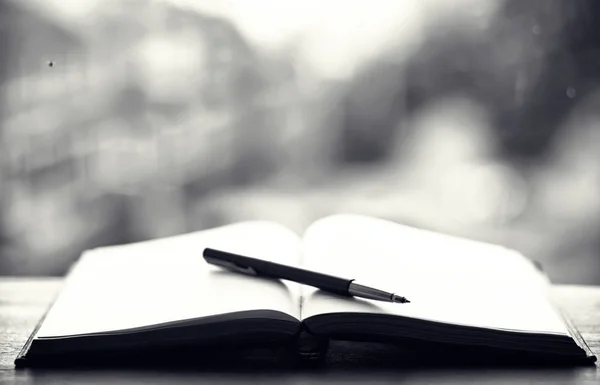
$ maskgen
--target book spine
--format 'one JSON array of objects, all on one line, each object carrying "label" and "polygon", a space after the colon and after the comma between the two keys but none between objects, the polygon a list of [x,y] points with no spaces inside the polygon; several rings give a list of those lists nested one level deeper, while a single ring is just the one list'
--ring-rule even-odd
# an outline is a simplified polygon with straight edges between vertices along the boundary
[{"label": "book spine", "polygon": [[297,355],[301,362],[308,364],[319,364],[324,362],[329,346],[329,339],[315,335],[308,330],[303,323],[302,327],[295,341],[295,350]]}]

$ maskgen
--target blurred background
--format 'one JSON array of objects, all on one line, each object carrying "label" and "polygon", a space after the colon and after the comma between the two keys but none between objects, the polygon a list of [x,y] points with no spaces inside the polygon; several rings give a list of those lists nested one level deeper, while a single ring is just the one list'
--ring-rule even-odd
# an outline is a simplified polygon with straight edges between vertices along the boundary
[{"label": "blurred background", "polygon": [[592,0],[380,0],[376,1],[178,0],[1,0],[0,11],[0,275],[62,275],[85,248],[118,244],[195,231],[247,219],[273,219],[300,233],[314,220],[329,214],[351,212],[372,215],[423,228],[506,245],[542,263],[553,282],[600,284],[600,28],[600,2]]}]

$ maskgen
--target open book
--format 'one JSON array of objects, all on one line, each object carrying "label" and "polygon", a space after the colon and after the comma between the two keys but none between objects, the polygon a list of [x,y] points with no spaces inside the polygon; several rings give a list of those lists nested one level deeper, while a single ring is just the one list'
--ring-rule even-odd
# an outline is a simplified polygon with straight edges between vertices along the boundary
[{"label": "open book", "polygon": [[[553,306],[547,294],[548,280],[530,261],[517,252],[502,247],[409,227],[379,219],[355,215],[335,215],[318,220],[310,226],[302,237],[275,223],[260,221],[245,222],[178,236],[126,245],[100,248],[85,252],[69,273],[61,293],[27,343],[15,363],[43,362],[47,357],[80,356],[101,352],[118,352],[162,346],[222,346],[230,342],[287,344],[302,332],[327,340],[388,342],[394,344],[436,343],[449,348],[455,346],[491,349],[495,351],[522,352],[581,362],[595,360],[577,333]],[[333,295],[291,282],[247,276],[206,264],[201,252],[207,247],[313,270],[350,279],[410,298],[410,304],[388,303]]]}]

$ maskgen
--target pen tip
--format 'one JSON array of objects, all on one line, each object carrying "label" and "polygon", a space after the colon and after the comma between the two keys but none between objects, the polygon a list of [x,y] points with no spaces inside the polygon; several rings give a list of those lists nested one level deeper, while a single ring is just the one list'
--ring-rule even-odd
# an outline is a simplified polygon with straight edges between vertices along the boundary
[{"label": "pen tip", "polygon": [[410,303],[410,301],[406,298],[401,296],[395,295],[393,297],[393,302],[398,303]]}]

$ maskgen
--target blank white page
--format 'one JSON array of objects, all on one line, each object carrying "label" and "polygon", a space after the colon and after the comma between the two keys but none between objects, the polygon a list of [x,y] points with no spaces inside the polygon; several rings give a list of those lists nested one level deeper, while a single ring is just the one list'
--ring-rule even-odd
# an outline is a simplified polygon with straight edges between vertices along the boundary
[{"label": "blank white page", "polygon": [[300,241],[298,236],[281,226],[267,222],[246,222],[204,231],[144,242],[96,249],[86,252],[70,273],[59,297],[49,312],[36,337],[63,336],[114,331],[214,315],[250,310],[277,310],[299,319],[299,288],[290,283],[273,280],[258,279],[224,270],[206,263],[202,255],[204,248],[208,247],[294,265],[299,261]]},{"label": "blank white page", "polygon": [[305,233],[303,267],[346,278],[407,297],[412,303],[400,304],[366,300],[340,300],[334,296],[315,296],[315,290],[305,289],[302,318],[325,313],[364,312],[390,314],[448,323],[487,328],[569,335],[564,323],[547,298],[548,281],[531,262],[517,252],[498,246],[409,227],[384,220],[355,215],[336,215],[315,222]]}]

